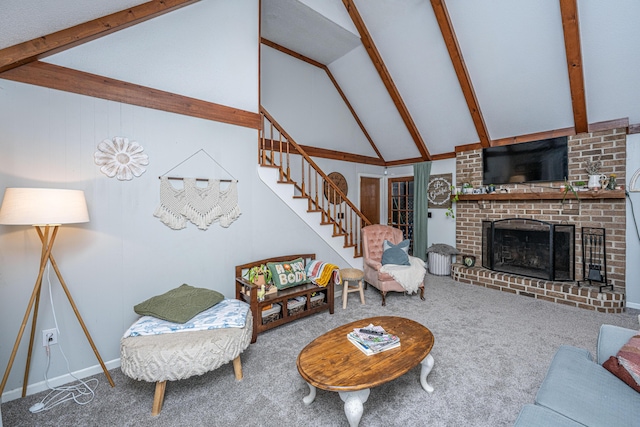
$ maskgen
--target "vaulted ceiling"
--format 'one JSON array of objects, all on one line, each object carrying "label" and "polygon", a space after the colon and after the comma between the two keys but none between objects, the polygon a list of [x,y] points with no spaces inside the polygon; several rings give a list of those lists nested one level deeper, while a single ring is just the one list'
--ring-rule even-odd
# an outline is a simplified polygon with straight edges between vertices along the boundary
[{"label": "vaulted ceiling", "polygon": [[[630,134],[640,132],[640,56],[640,28],[635,20],[640,14],[640,3],[635,0],[531,0],[514,2],[509,0],[261,0],[263,55],[282,55],[323,71],[363,136],[346,144],[333,138],[298,142],[316,147],[318,155],[340,151],[389,165],[452,157],[456,151],[578,133],[613,127],[627,127]],[[0,70],[2,79],[21,65],[194,2],[184,0],[144,1],[136,0],[42,2],[38,0],[5,0],[0,7]],[[245,125],[253,126],[257,121],[248,113]],[[97,19],[108,15],[117,21]]]}]

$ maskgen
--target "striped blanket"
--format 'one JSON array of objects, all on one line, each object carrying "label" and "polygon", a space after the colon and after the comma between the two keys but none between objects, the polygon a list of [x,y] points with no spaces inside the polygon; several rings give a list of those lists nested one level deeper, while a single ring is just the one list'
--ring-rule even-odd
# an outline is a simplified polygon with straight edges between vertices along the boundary
[{"label": "striped blanket", "polygon": [[309,263],[306,268],[307,278],[317,285],[325,288],[332,279],[335,284],[341,284],[341,279],[338,266],[328,263],[314,260]]}]

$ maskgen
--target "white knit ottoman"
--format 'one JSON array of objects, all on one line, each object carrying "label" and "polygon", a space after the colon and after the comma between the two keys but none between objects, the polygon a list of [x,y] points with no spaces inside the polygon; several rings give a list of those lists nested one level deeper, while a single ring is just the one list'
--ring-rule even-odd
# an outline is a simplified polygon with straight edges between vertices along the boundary
[{"label": "white knit ottoman", "polygon": [[152,412],[154,416],[160,413],[163,402],[166,382],[184,379],[211,371],[232,360],[236,379],[242,379],[240,355],[249,345],[252,336],[253,324],[252,312],[248,312],[244,328],[225,328],[155,335],[131,336],[121,339],[120,358],[122,372],[133,379],[156,383]]}]

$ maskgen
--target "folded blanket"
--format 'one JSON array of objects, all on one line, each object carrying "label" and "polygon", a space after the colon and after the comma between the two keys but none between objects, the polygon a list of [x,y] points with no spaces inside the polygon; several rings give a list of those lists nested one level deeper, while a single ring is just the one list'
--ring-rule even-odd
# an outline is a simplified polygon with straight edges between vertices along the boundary
[{"label": "folded blanket", "polygon": [[409,256],[410,265],[404,265],[386,264],[381,267],[379,271],[388,274],[394,278],[398,283],[404,287],[407,292],[412,293],[417,292],[423,280],[426,273],[425,264],[423,260],[417,257]]},{"label": "folded blanket", "polygon": [[243,328],[246,323],[246,317],[249,310],[249,304],[235,299],[226,299],[208,309],[201,312],[185,323],[175,323],[167,321],[151,316],[143,316],[134,323],[125,333],[123,338],[130,336],[155,335],[169,333],[225,328]]},{"label": "folded blanket", "polygon": [[306,269],[307,277],[315,284],[322,287],[326,287],[332,278],[335,284],[341,284],[341,279],[338,266],[328,263],[314,260],[309,263]]}]

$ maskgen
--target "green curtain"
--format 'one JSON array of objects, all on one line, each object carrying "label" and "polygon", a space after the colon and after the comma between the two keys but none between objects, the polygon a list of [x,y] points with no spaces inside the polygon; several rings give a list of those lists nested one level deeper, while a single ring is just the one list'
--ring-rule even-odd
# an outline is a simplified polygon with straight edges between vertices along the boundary
[{"label": "green curtain", "polygon": [[431,162],[423,162],[414,165],[414,204],[413,227],[413,236],[414,240],[413,249],[413,256],[418,257],[426,262],[426,253],[428,242],[428,185],[430,177]]}]

